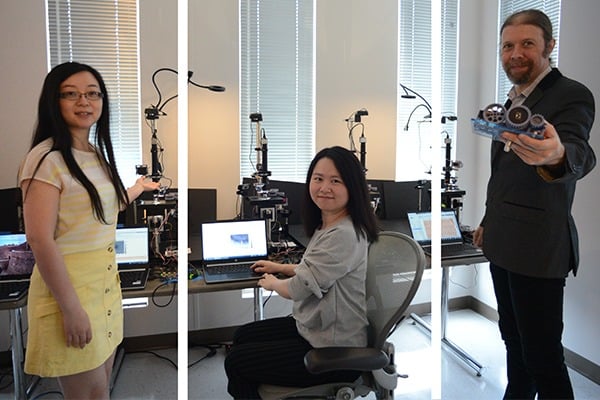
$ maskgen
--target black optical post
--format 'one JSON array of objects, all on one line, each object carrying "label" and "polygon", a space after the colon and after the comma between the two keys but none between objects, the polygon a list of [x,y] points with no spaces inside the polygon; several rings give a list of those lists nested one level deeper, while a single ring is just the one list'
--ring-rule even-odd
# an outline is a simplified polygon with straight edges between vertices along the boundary
[{"label": "black optical post", "polygon": [[151,140],[151,178],[153,182],[158,182],[162,176],[162,167],[159,161],[158,153],[159,151],[157,132],[156,125],[156,121],[159,117],[159,110],[155,107],[152,107],[145,109],[145,117],[149,122],[152,135]]},{"label": "black optical post", "polygon": [[268,184],[268,177],[272,174],[268,169],[268,140],[264,131],[261,127],[261,123],[263,119],[261,113],[252,113],[249,117],[252,123],[256,123],[256,132],[255,130],[256,138],[256,145],[255,149],[256,153],[256,171],[253,176],[256,180],[255,184],[257,195],[261,195],[264,186]]},{"label": "black optical post", "polygon": [[[359,158],[365,175],[367,171],[366,164],[366,156],[367,152],[366,150],[367,140],[364,134],[364,125],[362,122],[362,117],[369,115],[367,110],[364,108],[353,113],[347,118],[345,120],[347,124],[348,128],[348,136],[350,143],[350,150],[355,153],[359,152]],[[360,146],[360,150],[358,152],[354,144],[353,131],[357,126],[360,126],[362,130],[359,139]]]}]

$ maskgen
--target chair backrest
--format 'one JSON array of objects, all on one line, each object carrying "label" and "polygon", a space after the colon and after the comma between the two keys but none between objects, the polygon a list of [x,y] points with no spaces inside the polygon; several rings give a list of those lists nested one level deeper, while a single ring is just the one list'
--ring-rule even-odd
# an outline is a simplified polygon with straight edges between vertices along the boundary
[{"label": "chair backrest", "polygon": [[381,349],[394,328],[405,316],[407,309],[415,295],[420,284],[426,261],[425,255],[422,249],[414,239],[402,233],[385,231],[380,233],[378,240],[370,245],[368,255],[368,263],[366,285],[367,307],[367,314],[370,325],[370,332],[369,343],[370,347]]}]

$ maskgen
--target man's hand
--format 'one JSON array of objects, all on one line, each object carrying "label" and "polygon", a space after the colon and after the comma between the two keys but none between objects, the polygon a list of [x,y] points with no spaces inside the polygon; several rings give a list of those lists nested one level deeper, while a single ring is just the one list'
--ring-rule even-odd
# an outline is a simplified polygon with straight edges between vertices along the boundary
[{"label": "man's hand", "polygon": [[483,226],[478,226],[476,230],[473,233],[473,245],[478,246],[476,247],[482,248],[483,244],[483,230],[484,230]]},{"label": "man's hand", "polygon": [[537,166],[556,166],[561,164],[564,160],[565,149],[553,125],[546,121],[543,133],[544,140],[535,139],[527,135],[521,134],[517,134],[505,131],[501,135],[505,142],[505,151],[512,151],[528,165]]}]

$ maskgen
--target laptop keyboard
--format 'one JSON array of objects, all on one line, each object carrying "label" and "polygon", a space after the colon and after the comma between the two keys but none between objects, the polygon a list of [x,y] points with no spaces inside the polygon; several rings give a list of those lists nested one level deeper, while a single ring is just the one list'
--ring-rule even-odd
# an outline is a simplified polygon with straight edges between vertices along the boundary
[{"label": "laptop keyboard", "polygon": [[29,286],[29,281],[25,280],[23,281],[6,281],[0,282],[0,300],[10,300],[19,298],[22,293],[28,290]]},{"label": "laptop keyboard", "polygon": [[144,270],[124,270],[119,272],[121,283],[121,288],[140,287],[144,285],[145,275],[148,273]]},{"label": "laptop keyboard", "polygon": [[477,255],[483,254],[481,250],[472,245],[463,243],[454,244],[446,245],[442,246],[442,258],[449,257],[457,257]]},{"label": "laptop keyboard", "polygon": [[458,252],[466,250],[465,249],[465,247],[463,243],[456,243],[458,244],[453,244],[443,245],[442,248],[442,254],[447,253],[454,254]]},{"label": "laptop keyboard", "polygon": [[[217,275],[234,273],[254,273],[250,267],[255,263],[244,263],[224,264],[216,266],[211,266],[206,269],[207,273],[213,275]],[[258,273],[255,274],[259,275]]]}]

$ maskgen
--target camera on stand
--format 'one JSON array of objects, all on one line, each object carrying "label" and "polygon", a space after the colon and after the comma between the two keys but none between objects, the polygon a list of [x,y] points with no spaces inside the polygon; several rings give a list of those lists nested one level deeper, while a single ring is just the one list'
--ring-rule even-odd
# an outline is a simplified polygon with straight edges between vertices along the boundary
[{"label": "camera on stand", "polygon": [[148,174],[148,166],[145,164],[141,164],[143,165],[137,165],[135,166],[136,170],[136,174],[142,176],[147,176]]}]

